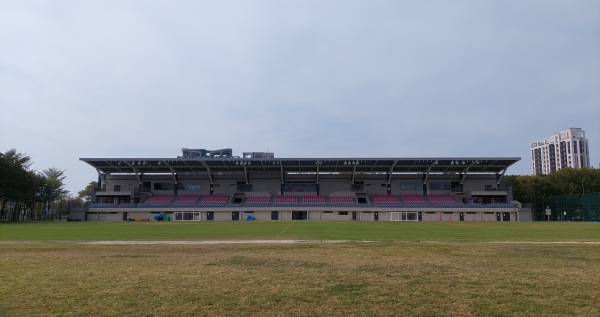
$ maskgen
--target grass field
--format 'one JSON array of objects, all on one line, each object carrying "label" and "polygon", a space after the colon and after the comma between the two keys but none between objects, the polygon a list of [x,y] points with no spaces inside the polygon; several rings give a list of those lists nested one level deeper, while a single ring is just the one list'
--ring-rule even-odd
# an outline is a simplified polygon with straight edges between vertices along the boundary
[{"label": "grass field", "polygon": [[259,221],[249,222],[83,222],[41,223],[0,223],[0,241],[86,241],[109,240],[160,240],[271,239],[340,240],[381,241],[600,241],[600,223],[538,222],[475,223],[445,222],[353,222],[301,221]]},{"label": "grass field", "polygon": [[[366,316],[600,316],[600,224],[578,223],[369,223],[338,222],[137,223],[52,223],[0,224],[0,316]],[[97,245],[78,242],[104,240],[216,240],[285,239],[314,240],[355,240],[341,243],[173,245]]]}]

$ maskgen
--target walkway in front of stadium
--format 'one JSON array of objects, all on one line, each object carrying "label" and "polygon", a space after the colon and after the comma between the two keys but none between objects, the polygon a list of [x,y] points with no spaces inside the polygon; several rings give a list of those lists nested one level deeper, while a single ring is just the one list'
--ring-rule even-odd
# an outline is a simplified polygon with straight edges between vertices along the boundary
[{"label": "walkway in front of stadium", "polygon": [[[137,240],[94,241],[0,241],[0,245],[51,244],[69,244],[92,245],[208,245],[231,244],[296,244],[305,243],[309,244],[326,243],[372,243],[381,241],[336,240],[283,240],[278,240],[167,240],[163,241],[157,240],[153,241]],[[449,241],[385,241],[388,242],[411,243],[474,243],[497,244],[600,244],[600,241],[467,241],[457,241],[453,242]]]}]

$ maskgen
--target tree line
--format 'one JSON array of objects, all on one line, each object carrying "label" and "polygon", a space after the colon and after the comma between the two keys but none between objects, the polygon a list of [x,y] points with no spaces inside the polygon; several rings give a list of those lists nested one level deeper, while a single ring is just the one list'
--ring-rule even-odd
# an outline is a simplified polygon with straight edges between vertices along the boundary
[{"label": "tree line", "polygon": [[537,198],[554,196],[559,195],[580,195],[586,193],[600,193],[600,169],[581,169],[565,168],[551,174],[545,175],[509,175],[505,176],[505,181],[507,185],[512,186],[514,199],[523,203],[532,203]]},{"label": "tree line", "polygon": [[66,213],[70,204],[76,204],[80,199],[74,199],[68,196],[68,191],[64,189],[65,171],[55,168],[47,168],[40,173],[31,169],[32,161],[31,156],[18,152],[15,148],[0,154],[0,221],[12,222],[38,220],[60,220]]}]

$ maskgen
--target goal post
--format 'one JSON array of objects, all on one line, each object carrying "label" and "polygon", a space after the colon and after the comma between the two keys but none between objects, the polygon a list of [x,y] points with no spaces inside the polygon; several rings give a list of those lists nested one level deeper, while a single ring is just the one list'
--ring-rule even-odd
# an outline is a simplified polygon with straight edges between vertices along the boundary
[{"label": "goal post", "polygon": [[173,221],[200,221],[202,220],[201,213],[198,211],[176,211],[178,212],[173,212],[172,222]]},{"label": "goal post", "polygon": [[410,211],[405,211],[401,212],[390,212],[390,221],[418,221],[418,212]]}]

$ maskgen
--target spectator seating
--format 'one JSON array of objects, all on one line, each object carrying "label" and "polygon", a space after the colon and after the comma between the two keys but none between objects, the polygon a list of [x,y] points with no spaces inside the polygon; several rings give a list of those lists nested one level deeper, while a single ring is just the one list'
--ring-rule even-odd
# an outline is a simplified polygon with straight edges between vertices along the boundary
[{"label": "spectator seating", "polygon": [[207,195],[203,197],[198,205],[204,207],[214,207],[225,206],[225,205],[228,201],[230,197],[229,195],[223,194],[215,194],[211,195]]},{"label": "spectator seating", "polygon": [[93,203],[89,205],[91,206],[89,207],[94,208],[114,208],[115,206],[115,204],[111,203]]},{"label": "spectator seating", "polygon": [[356,205],[355,201],[353,197],[330,197],[329,200],[331,205],[334,206],[354,206]]},{"label": "spectator seating", "polygon": [[200,199],[201,195],[178,195],[180,196],[176,196],[175,200],[173,201],[172,206],[179,207],[191,207],[195,205],[199,199]]},{"label": "spectator seating", "polygon": [[273,205],[278,206],[294,206],[298,205],[298,196],[294,195],[277,195],[279,196],[275,196],[275,201],[274,199]]},{"label": "spectator seating", "polygon": [[371,198],[371,199],[375,206],[393,207],[402,206],[402,204],[395,195],[379,194],[374,194]]},{"label": "spectator seating", "polygon": [[140,204],[140,206],[149,207],[159,207],[168,206],[175,197],[175,195],[154,195],[145,200],[144,202]]},{"label": "spectator seating", "polygon": [[492,203],[487,205],[488,207],[497,208],[510,208],[514,207],[514,205],[510,203]]},{"label": "spectator seating", "polygon": [[406,206],[417,207],[428,207],[429,205],[424,198],[423,195],[417,194],[404,194],[400,195],[402,200]]},{"label": "spectator seating", "polygon": [[473,208],[475,207],[488,208],[510,208],[514,207],[514,205],[510,203],[486,203],[474,202],[470,202],[472,203],[468,203],[464,204],[465,207],[469,207]]},{"label": "spectator seating", "polygon": [[432,206],[441,207],[457,207],[462,205],[462,204],[452,197],[447,195],[439,194],[431,194],[426,196],[427,200],[431,203]]},{"label": "spectator seating", "polygon": [[248,206],[268,206],[270,203],[271,197],[265,196],[261,197],[247,197],[245,201],[245,205]]},{"label": "spectator seating", "polygon": [[514,207],[513,204],[507,203],[487,203],[489,204],[481,203],[467,203],[463,206],[474,208],[472,207],[491,208],[510,208]]},{"label": "spectator seating", "polygon": [[326,198],[325,196],[315,195],[304,195],[306,196],[302,196],[302,203],[303,205],[314,206],[325,206],[327,205]]}]

